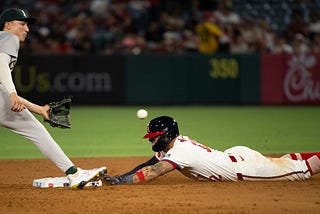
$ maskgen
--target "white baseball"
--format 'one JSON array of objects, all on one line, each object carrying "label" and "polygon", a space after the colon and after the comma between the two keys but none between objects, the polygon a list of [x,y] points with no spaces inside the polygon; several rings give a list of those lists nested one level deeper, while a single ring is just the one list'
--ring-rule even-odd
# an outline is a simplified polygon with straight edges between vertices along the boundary
[{"label": "white baseball", "polygon": [[140,119],[145,119],[148,115],[148,113],[145,109],[141,109],[137,111],[137,117]]}]

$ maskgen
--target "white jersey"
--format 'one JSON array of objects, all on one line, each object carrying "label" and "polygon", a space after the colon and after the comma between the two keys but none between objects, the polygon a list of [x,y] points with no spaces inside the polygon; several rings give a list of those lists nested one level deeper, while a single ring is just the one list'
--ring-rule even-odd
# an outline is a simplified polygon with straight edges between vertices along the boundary
[{"label": "white jersey", "polygon": [[16,90],[11,76],[11,72],[13,69],[17,61],[19,48],[20,47],[19,42],[19,40],[17,36],[11,33],[3,31],[0,31],[0,87],[4,87],[5,90],[9,93],[16,92]]},{"label": "white jersey", "polygon": [[258,152],[246,147],[242,146],[233,147],[223,152],[202,145],[186,136],[178,136],[175,141],[173,146],[167,153],[161,152],[156,153],[156,157],[160,160],[169,162],[184,175],[199,180],[226,181],[251,180],[303,180],[309,178],[311,175],[305,162],[283,158],[267,158]]},{"label": "white jersey", "polygon": [[20,44],[18,37],[15,35],[4,31],[0,31],[0,53],[4,53],[8,54],[11,58],[9,66],[10,70],[12,71],[17,61]]}]

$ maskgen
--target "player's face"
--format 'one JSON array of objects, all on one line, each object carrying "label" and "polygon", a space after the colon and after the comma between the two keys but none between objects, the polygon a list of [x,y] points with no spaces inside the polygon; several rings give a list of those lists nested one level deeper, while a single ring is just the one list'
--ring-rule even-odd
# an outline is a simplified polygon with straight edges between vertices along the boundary
[{"label": "player's face", "polygon": [[154,146],[160,137],[161,136],[156,136],[158,137],[149,138],[150,143],[151,141],[152,146]]},{"label": "player's face", "polygon": [[19,39],[19,41],[25,41],[26,38],[29,31],[28,23],[24,21],[14,20],[15,21],[8,22],[6,28],[7,31],[16,35]]}]

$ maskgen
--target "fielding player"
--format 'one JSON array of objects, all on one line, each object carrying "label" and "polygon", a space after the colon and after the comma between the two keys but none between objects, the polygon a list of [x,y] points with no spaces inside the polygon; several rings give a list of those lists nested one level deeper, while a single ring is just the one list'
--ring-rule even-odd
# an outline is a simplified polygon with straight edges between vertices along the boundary
[{"label": "fielding player", "polygon": [[81,188],[90,181],[99,179],[99,176],[103,174],[106,169],[105,167],[98,168],[90,170],[85,170],[75,167],[74,165],[51,136],[42,124],[35,118],[31,112],[36,113],[48,120],[48,115],[49,105],[39,106],[23,98],[18,95],[12,79],[11,73],[17,61],[20,42],[24,42],[29,31],[29,25],[34,23],[37,20],[21,9],[11,8],[2,12],[0,16],[0,90],[0,125],[9,129],[14,132],[19,134],[28,139],[48,158],[59,168],[65,173],[69,179],[71,188]]},{"label": "fielding player", "polygon": [[218,181],[229,181],[250,180],[254,181],[265,180],[304,180],[309,178],[313,175],[320,172],[320,152],[310,153],[301,153],[289,154],[279,158],[266,157],[258,152],[247,147],[241,146],[232,147],[223,152],[205,146],[186,136],[180,136],[177,122],[173,118],[166,116],[161,116],[150,121],[147,127],[147,133],[143,138],[148,138],[152,145],[152,149],[157,153],[151,159],[128,172],[119,176],[111,176],[105,175],[105,180],[111,184],[138,183],[154,179],[176,169],[186,176],[197,180]]}]

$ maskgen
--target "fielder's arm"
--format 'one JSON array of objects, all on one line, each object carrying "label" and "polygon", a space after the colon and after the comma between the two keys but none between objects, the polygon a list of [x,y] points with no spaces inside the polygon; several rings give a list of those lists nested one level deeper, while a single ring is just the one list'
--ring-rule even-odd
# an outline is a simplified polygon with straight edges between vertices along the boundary
[{"label": "fielder's arm", "polygon": [[42,116],[46,119],[49,119],[48,113],[50,106],[48,105],[41,106],[31,102],[24,98],[20,97],[22,101],[26,108],[30,110],[30,111],[38,114]]},{"label": "fielder's arm", "polygon": [[13,80],[11,75],[11,71],[9,67],[11,57],[9,55],[4,53],[0,53],[0,82],[8,92],[11,103],[11,110],[15,112],[20,112],[24,109],[26,108],[19,96],[17,94]]}]

